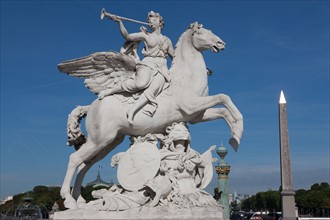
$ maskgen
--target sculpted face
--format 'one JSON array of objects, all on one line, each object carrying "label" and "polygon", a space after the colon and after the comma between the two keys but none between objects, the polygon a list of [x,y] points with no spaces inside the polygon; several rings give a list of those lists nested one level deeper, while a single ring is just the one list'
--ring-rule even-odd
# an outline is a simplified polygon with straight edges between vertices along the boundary
[{"label": "sculpted face", "polygon": [[180,124],[177,124],[173,125],[169,131],[169,137],[174,141],[182,140],[187,141],[185,140],[190,140],[190,134],[188,130],[184,124],[178,123]]},{"label": "sculpted face", "polygon": [[191,161],[190,160],[186,160],[184,163],[185,167],[187,170],[187,171],[191,172],[194,171],[196,165]]},{"label": "sculpted face", "polygon": [[158,29],[156,28],[161,28],[162,30],[164,23],[162,17],[158,14],[160,13],[156,13],[152,11],[148,13],[147,21],[150,25],[148,26],[153,30]]},{"label": "sculpted face", "polygon": [[225,48],[225,43],[219,37],[212,33],[213,32],[202,27],[202,25],[197,23],[195,23],[190,26],[190,28],[192,31],[192,42],[195,48],[200,51],[209,50],[210,50],[217,53]]},{"label": "sculpted face", "polygon": [[173,152],[177,152],[180,153],[185,152],[188,146],[187,141],[185,140],[176,140],[178,141],[174,141],[174,146],[171,147],[171,149]]},{"label": "sculpted face", "polygon": [[186,127],[184,123],[173,123],[173,125],[166,128],[166,132],[168,133],[168,137],[173,141],[173,145],[170,146],[170,150],[174,152],[182,152],[187,151],[187,148],[189,148],[189,143],[191,138],[190,135],[188,128]]}]

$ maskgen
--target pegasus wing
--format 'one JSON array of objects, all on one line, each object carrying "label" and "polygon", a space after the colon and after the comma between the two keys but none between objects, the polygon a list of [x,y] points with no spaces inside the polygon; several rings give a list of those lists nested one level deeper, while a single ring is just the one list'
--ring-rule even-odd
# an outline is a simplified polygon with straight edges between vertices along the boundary
[{"label": "pegasus wing", "polygon": [[96,94],[105,89],[110,88],[114,86],[120,82],[125,78],[130,77],[134,73],[135,69],[136,61],[131,57],[127,55],[112,51],[107,52],[97,52],[85,57],[80,58],[62,62],[63,63],[58,64],[58,69],[62,72],[66,73],[71,76],[74,76],[80,78],[85,78],[84,83],[89,90]]}]

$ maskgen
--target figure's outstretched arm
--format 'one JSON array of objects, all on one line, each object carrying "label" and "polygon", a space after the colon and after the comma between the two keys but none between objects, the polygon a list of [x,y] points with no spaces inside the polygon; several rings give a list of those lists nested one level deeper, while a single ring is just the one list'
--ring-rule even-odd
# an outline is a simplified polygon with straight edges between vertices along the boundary
[{"label": "figure's outstretched arm", "polygon": [[111,18],[119,24],[119,28],[122,35],[125,39],[125,40],[130,41],[145,41],[146,39],[146,34],[143,32],[141,32],[129,34],[126,28],[121,20],[115,17],[113,18]]}]

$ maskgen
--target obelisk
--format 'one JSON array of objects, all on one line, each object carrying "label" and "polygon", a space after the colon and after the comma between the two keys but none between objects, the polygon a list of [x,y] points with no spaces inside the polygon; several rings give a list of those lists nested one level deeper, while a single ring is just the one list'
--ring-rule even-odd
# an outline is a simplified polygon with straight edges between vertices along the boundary
[{"label": "obelisk", "polygon": [[280,153],[281,175],[281,194],[282,210],[282,214],[283,220],[296,220],[295,201],[294,197],[295,193],[292,187],[292,179],[291,168],[290,153],[288,135],[287,116],[287,112],[286,101],[284,96],[283,91],[281,91],[279,103],[279,115],[280,149]]}]

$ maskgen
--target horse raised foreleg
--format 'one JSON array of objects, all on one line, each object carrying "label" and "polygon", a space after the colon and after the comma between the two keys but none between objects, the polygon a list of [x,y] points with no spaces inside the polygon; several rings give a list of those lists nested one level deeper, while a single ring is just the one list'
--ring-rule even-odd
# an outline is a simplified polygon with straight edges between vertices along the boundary
[{"label": "horse raised foreleg", "polygon": [[199,97],[192,97],[188,98],[184,96],[180,104],[180,109],[184,111],[186,114],[191,115],[196,113],[207,109],[217,105],[224,105],[229,111],[232,115],[235,120],[238,121],[243,119],[242,115],[233,103],[230,98],[230,97],[224,94],[218,94],[213,96]]},{"label": "horse raised foreleg", "polygon": [[[180,103],[180,108],[184,113],[188,115],[192,115],[210,108],[217,105],[224,105],[229,111],[233,118],[235,122],[234,122],[239,130],[243,131],[243,117],[242,115],[233,103],[230,98],[230,97],[224,94],[218,94],[218,95],[203,97],[192,97],[188,99],[183,99]],[[234,149],[237,149],[240,142],[241,134],[236,134],[237,136],[233,136],[230,140],[230,144],[232,145]]]},{"label": "horse raised foreleg", "polygon": [[[206,110],[205,111],[199,115],[194,119],[189,122],[192,123],[192,124],[202,122],[214,120],[219,119],[224,119],[227,123],[228,125],[231,129],[231,136],[239,141],[243,131],[241,129],[237,124],[228,110],[229,109],[223,108],[211,108]],[[237,150],[238,144],[233,146],[235,150],[236,152]],[[232,140],[233,139],[230,139],[230,143]]]}]

